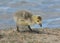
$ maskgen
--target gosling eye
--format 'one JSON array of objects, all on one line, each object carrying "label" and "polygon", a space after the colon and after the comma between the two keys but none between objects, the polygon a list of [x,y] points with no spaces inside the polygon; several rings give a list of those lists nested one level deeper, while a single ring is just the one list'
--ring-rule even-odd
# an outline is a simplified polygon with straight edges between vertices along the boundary
[{"label": "gosling eye", "polygon": [[39,20],[36,21],[39,22]]}]

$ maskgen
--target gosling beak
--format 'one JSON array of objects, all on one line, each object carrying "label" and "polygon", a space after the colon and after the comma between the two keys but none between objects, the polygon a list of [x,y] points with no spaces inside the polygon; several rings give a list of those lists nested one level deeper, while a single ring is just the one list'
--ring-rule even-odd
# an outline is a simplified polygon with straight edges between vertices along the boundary
[{"label": "gosling beak", "polygon": [[41,28],[42,26],[42,24],[38,24],[40,25]]}]

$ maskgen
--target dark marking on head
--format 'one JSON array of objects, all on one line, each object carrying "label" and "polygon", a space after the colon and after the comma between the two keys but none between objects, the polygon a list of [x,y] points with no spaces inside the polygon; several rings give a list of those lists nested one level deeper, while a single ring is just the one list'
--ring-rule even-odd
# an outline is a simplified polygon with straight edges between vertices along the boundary
[{"label": "dark marking on head", "polygon": [[38,18],[39,20],[43,20],[42,19],[39,15]]}]

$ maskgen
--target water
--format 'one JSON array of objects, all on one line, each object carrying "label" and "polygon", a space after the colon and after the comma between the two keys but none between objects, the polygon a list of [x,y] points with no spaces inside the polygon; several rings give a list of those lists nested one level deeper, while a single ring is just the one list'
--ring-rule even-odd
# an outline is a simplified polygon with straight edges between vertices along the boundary
[{"label": "water", "polygon": [[[60,0],[0,0],[0,29],[8,28],[11,27],[15,27],[15,23],[12,18],[13,18],[13,13],[19,10],[24,10],[22,9],[27,10],[28,10],[34,13],[35,14],[42,16],[43,20],[43,28],[47,27],[52,28],[58,28],[59,27],[60,29]],[[40,27],[38,25],[36,26],[35,24],[35,27]]]}]

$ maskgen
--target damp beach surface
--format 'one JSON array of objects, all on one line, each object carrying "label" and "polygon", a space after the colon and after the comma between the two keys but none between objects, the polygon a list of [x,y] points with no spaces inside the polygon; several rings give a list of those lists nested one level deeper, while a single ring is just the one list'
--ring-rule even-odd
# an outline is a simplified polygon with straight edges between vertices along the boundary
[{"label": "damp beach surface", "polygon": [[60,43],[60,29],[52,29],[54,28],[50,29],[46,28],[44,29],[40,29],[40,31],[41,32],[37,33],[37,30],[35,30],[31,32],[28,30],[23,31],[19,32],[16,31],[16,29],[11,29],[13,28],[9,29],[6,29],[0,30],[0,43]]}]

